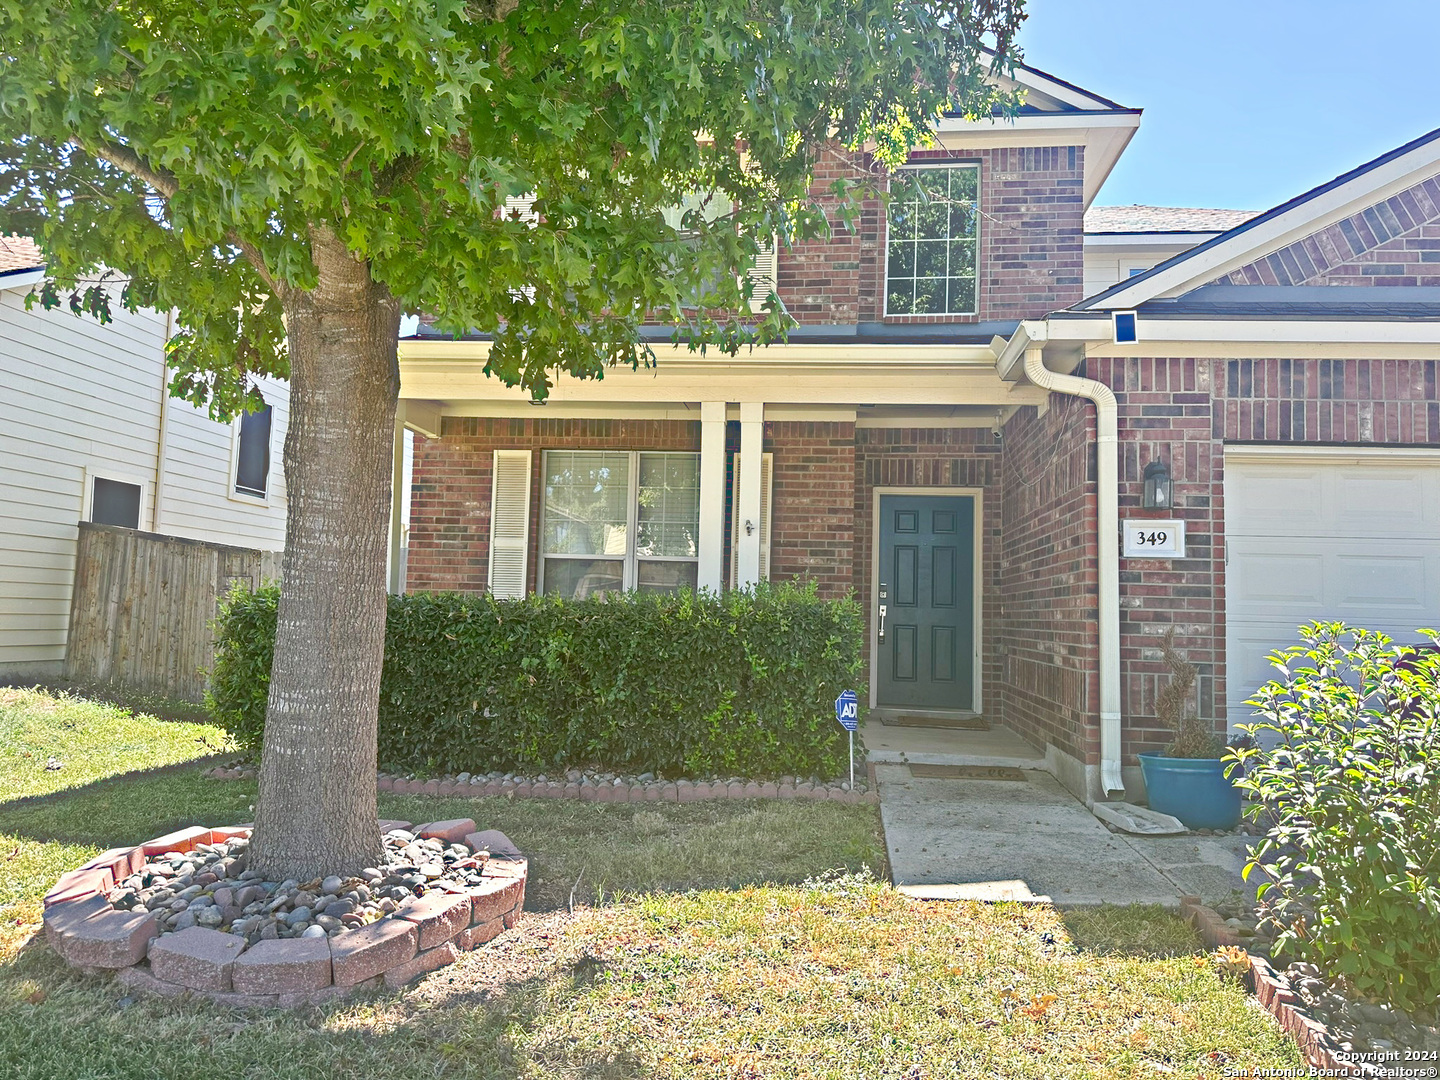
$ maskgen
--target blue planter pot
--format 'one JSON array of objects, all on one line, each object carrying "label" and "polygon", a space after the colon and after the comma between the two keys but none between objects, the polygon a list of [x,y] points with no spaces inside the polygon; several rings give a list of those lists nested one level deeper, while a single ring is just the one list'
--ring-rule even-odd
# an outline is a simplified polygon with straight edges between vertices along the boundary
[{"label": "blue planter pot", "polygon": [[1230,830],[1239,823],[1241,816],[1241,794],[1225,775],[1225,765],[1218,759],[1197,759],[1175,758],[1156,754],[1140,753],[1139,759],[1151,809],[1174,816],[1190,829]]}]

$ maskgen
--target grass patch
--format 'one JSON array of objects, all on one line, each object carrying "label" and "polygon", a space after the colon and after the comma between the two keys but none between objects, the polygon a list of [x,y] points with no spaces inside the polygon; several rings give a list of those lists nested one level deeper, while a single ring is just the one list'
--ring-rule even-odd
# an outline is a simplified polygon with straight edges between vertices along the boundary
[{"label": "grass patch", "polygon": [[[23,698],[31,739],[88,762],[60,778],[74,787],[0,805],[0,1075],[23,1080],[68,1076],[89,1080],[185,1080],[197,1076],[372,1078],[376,1076],[710,1080],[1014,1078],[1219,1077],[1227,1070],[1299,1065],[1295,1049],[1236,984],[1219,981],[1182,922],[1159,908],[1118,908],[1058,913],[1048,907],[915,902],[866,877],[828,874],[878,868],[882,856],[873,808],[807,803],[595,804],[556,800],[381,798],[382,813],[414,820],[464,815],[507,832],[533,855],[529,907],[561,907],[582,869],[581,897],[608,901],[570,916],[528,915],[518,929],[400,994],[382,994],[300,1013],[244,1013],[194,1001],[133,998],[111,980],[69,970],[36,939],[40,896],[57,875],[93,852],[185,824],[245,821],[254,798],[253,783],[205,781],[197,757],[209,748],[153,717],[115,717],[156,734],[154,758],[131,751],[106,758],[102,730],[66,722],[86,715],[89,704],[56,697],[54,708]],[[66,739],[73,730],[88,749],[79,756]],[[148,764],[168,768],[115,775]]]}]

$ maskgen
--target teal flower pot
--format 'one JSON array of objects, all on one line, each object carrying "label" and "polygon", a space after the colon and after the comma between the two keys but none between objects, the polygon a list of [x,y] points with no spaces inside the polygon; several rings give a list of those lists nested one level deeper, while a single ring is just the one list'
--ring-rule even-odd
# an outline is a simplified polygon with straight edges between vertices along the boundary
[{"label": "teal flower pot", "polygon": [[1216,758],[1197,759],[1177,758],[1142,752],[1139,757],[1150,808],[1176,817],[1189,829],[1232,830],[1241,819],[1241,794],[1225,774],[1226,765]]}]

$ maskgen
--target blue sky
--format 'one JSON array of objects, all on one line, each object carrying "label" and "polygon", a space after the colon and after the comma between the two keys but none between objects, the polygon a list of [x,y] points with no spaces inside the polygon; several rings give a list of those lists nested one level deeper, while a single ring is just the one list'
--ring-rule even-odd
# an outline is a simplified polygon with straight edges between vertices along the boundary
[{"label": "blue sky", "polygon": [[1020,39],[1027,63],[1127,106],[1144,108],[1141,128],[1098,197],[1098,204],[1142,204],[1267,209],[1440,125],[1436,48],[1440,41],[1440,2],[1429,0],[1215,0],[1189,4],[1175,0],[1030,0]]}]

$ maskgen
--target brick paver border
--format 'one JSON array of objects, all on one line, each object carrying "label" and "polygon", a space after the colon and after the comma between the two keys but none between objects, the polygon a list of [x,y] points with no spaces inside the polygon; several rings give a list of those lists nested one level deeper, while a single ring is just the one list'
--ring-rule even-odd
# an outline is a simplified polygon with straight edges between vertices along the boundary
[{"label": "brick paver border", "polygon": [[[513,926],[523,909],[528,862],[524,857],[493,857],[485,863],[482,883],[463,894],[431,894],[394,914],[331,938],[293,938],[266,940],[245,948],[243,938],[212,930],[193,928],[161,937],[153,913],[115,909],[107,898],[112,889],[153,856],[250,835],[249,825],[215,829],[187,828],[130,848],[111,849],[63,876],[44,898],[44,934],[51,948],[72,966],[88,971],[109,971],[129,988],[168,997],[187,993],[232,1006],[289,1008],[333,999],[359,989],[379,986],[398,987],[449,963]],[[419,826],[419,834],[471,833],[475,824],[467,819]],[[410,828],[410,822],[382,821],[383,829]]]}]

